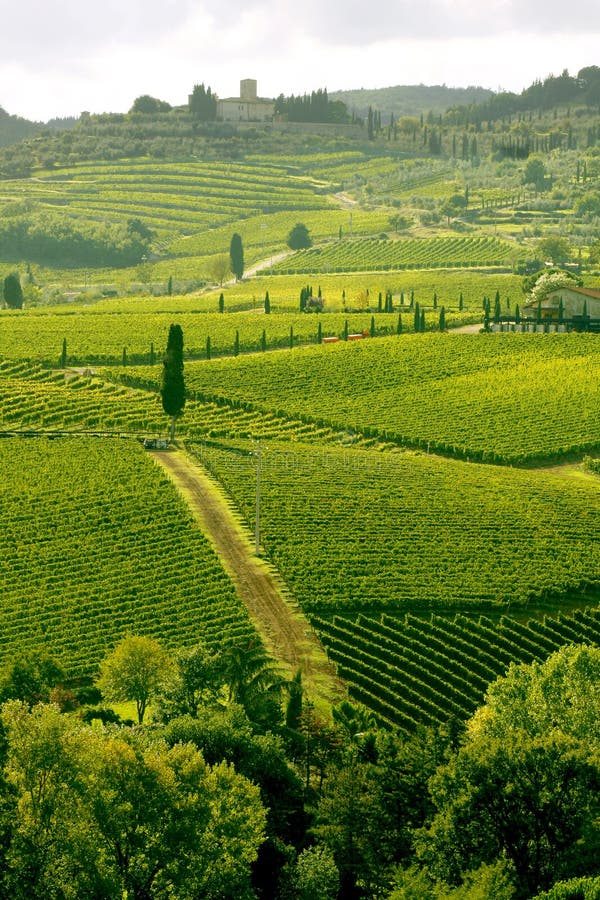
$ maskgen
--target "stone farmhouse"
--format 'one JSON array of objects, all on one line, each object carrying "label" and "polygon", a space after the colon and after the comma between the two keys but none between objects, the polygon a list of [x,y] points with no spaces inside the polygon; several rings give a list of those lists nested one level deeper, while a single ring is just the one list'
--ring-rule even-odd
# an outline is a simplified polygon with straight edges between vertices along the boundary
[{"label": "stone farmhouse", "polygon": [[[562,319],[567,320],[576,320],[585,316],[592,319],[600,319],[600,290],[574,286],[557,289],[549,293],[541,302],[541,316],[543,320],[557,321],[561,318],[560,309],[562,298]],[[536,302],[527,304],[524,308],[525,315],[536,315],[538,307]]]},{"label": "stone farmhouse", "polygon": [[240,97],[217,99],[217,119],[226,122],[269,122],[273,120],[275,109],[275,100],[261,98],[257,97],[257,81],[253,79],[243,79],[240,83]]}]

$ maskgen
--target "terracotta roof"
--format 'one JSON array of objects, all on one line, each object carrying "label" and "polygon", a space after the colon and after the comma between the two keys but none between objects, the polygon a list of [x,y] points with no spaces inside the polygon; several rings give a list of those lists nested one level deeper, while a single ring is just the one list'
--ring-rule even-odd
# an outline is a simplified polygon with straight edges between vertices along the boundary
[{"label": "terracotta roof", "polygon": [[560,291],[567,290],[593,298],[600,299],[600,289],[582,288],[584,287],[575,286],[571,287],[571,286],[566,285],[561,288],[558,288],[550,292],[547,296],[549,296],[552,294],[559,293]]}]

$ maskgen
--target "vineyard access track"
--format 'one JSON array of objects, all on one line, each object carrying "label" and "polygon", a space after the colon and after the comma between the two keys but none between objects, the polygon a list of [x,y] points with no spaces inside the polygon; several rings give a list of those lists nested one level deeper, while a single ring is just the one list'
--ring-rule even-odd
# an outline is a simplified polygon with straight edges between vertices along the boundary
[{"label": "vineyard access track", "polygon": [[190,459],[183,451],[151,451],[151,455],[165,470],[190,507],[196,519],[213,545],[270,654],[285,667],[290,677],[300,668],[308,698],[318,706],[326,709],[346,696],[346,689],[336,674],[317,636],[295,602],[277,582],[276,574],[271,567],[254,555],[252,541],[235,517],[218,485],[200,465]]}]

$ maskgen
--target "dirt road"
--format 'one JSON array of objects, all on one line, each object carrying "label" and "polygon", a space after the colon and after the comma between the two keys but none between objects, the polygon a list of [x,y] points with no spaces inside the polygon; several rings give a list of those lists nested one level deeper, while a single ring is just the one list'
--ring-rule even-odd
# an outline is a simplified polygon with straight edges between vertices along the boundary
[{"label": "dirt road", "polygon": [[165,469],[190,506],[199,523],[217,551],[226,570],[272,656],[279,660],[289,671],[290,676],[301,668],[308,696],[315,702],[320,698],[328,705],[344,698],[345,691],[326,655],[318,638],[303,615],[296,602],[287,595],[284,586],[278,583],[275,572],[265,563],[254,555],[252,541],[242,525],[237,521],[219,487],[200,465],[196,464],[183,451],[155,452],[151,454]]}]

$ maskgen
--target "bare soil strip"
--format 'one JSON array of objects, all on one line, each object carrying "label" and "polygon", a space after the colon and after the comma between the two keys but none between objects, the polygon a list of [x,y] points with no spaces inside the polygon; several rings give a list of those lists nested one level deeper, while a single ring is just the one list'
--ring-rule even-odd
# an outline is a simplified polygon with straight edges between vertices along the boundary
[{"label": "bare soil strip", "polygon": [[217,551],[224,567],[246,607],[270,654],[288,670],[291,676],[300,668],[309,699],[321,706],[320,701],[327,706],[343,699],[346,693],[317,636],[297,605],[277,579],[271,567],[254,555],[252,542],[244,527],[235,517],[219,487],[200,465],[194,462],[183,451],[155,452],[151,454],[164,468],[190,507],[195,517]]}]

